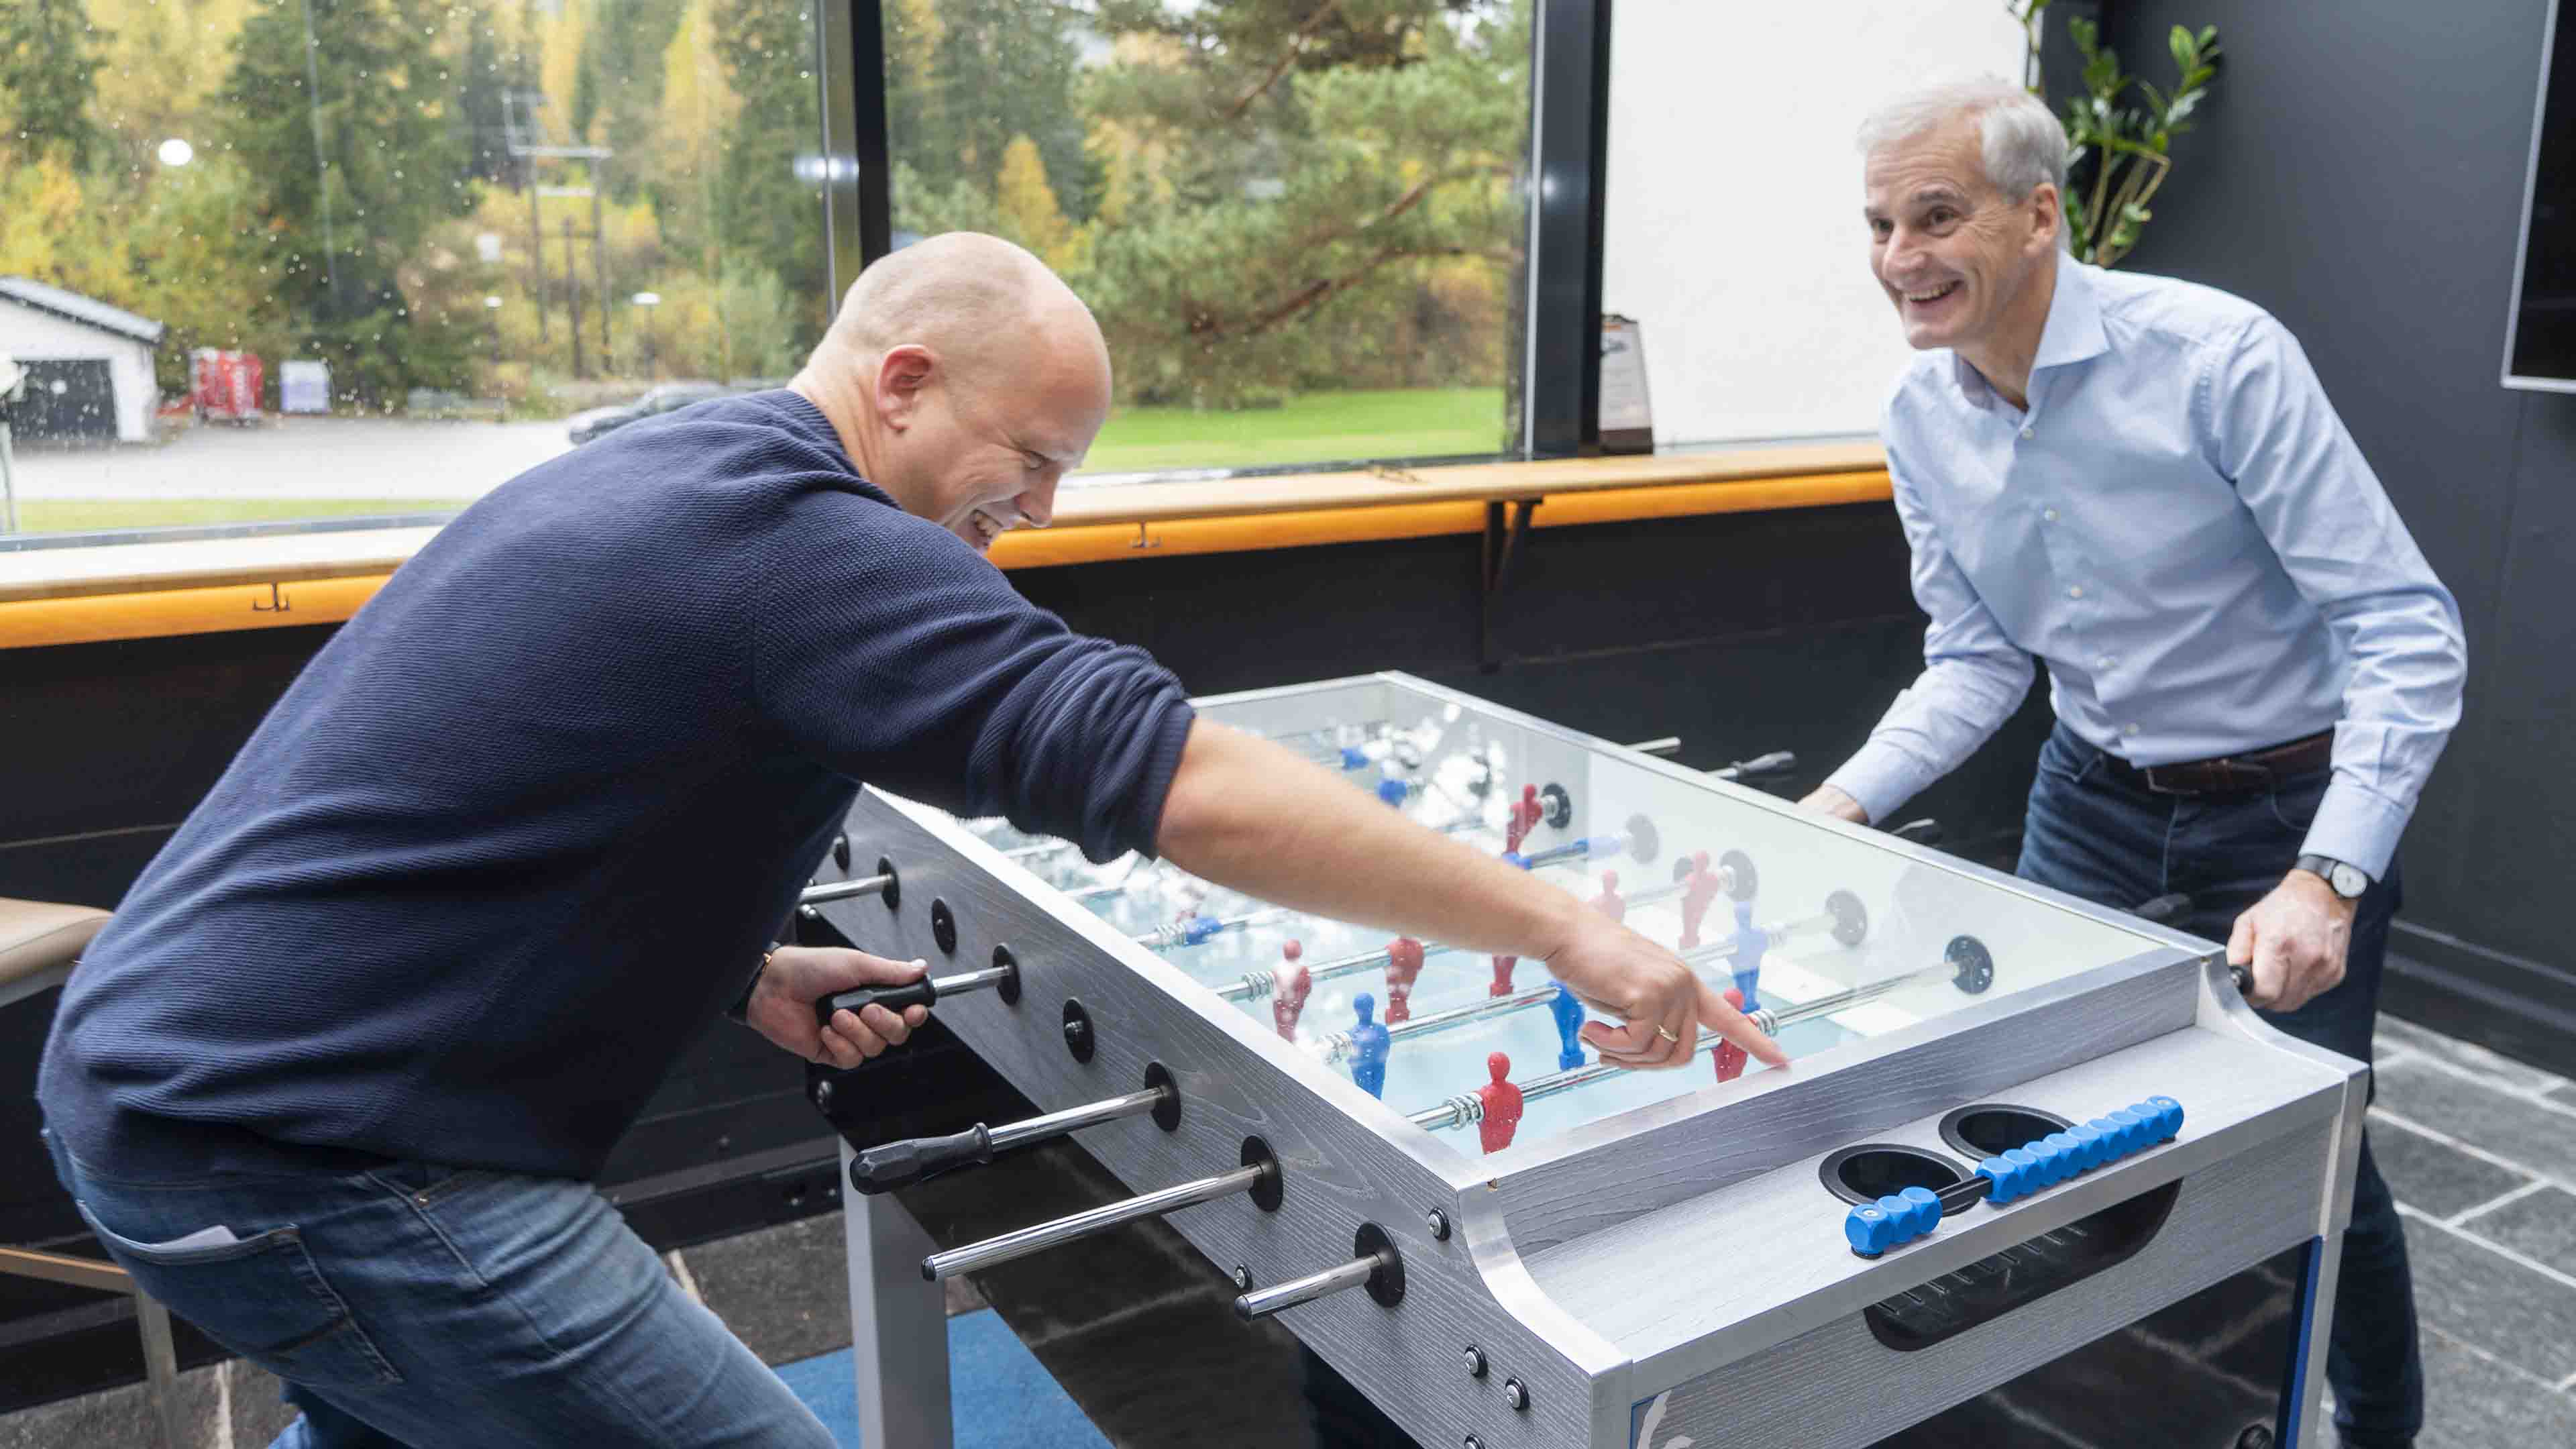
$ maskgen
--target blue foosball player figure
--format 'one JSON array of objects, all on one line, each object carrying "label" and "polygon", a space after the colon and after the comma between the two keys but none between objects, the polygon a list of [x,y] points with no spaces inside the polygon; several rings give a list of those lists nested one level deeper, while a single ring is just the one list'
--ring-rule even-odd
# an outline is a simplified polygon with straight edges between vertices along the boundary
[{"label": "blue foosball player figure", "polygon": [[1585,1009],[1561,981],[1549,1003],[1549,1011],[1554,1018],[1560,1034],[1561,1046],[1559,1070],[1569,1070],[1584,1064],[1584,1057],[1578,1033],[1585,1020]]},{"label": "blue foosball player figure", "polygon": [[1373,1096],[1382,1097],[1387,1059],[1392,1045],[1387,1027],[1373,1021],[1375,1002],[1373,995],[1361,993],[1354,1002],[1358,1022],[1349,1033],[1353,1058],[1353,1079]]},{"label": "blue foosball player figure", "polygon": [[1732,955],[1732,970],[1734,985],[1742,994],[1742,1010],[1750,1011],[1760,1007],[1756,989],[1763,956],[1768,943],[1768,933],[1753,924],[1753,904],[1748,901],[1738,901],[1734,903],[1735,928]]}]

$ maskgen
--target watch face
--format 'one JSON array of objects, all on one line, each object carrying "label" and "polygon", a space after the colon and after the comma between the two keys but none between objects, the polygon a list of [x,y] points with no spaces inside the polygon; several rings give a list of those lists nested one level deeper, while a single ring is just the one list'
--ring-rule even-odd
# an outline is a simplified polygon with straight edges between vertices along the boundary
[{"label": "watch face", "polygon": [[2369,882],[2367,876],[2355,866],[2339,862],[2334,868],[2330,883],[2339,895],[2346,898],[2357,898],[2366,892]]}]

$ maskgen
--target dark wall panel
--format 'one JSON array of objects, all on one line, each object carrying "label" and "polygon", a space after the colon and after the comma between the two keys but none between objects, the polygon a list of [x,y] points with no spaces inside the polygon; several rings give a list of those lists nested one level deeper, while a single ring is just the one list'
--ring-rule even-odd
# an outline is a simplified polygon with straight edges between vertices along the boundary
[{"label": "dark wall panel", "polygon": [[2195,131],[2176,140],[2176,170],[2128,267],[2211,283],[2265,305],[2299,336],[2340,412],[2427,555],[2463,605],[2472,668],[2465,715],[2405,842],[2408,891],[2393,1002],[2519,1054],[2576,1054],[2576,965],[2551,894],[2576,843],[2576,718],[2571,718],[2576,573],[2567,569],[2576,471],[2576,397],[2505,391],[2499,382],[2547,0],[2507,0],[2469,6],[2357,0],[2322,8],[2250,0],[2106,0],[2105,40],[2157,82],[2170,78],[2164,37],[2175,24],[2219,26],[2227,61]]}]

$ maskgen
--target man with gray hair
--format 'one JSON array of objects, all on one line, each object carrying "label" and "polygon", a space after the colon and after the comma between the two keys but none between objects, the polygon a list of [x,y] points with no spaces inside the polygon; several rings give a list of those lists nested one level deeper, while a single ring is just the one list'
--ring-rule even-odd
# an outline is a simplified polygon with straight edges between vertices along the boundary
[{"label": "man with gray hair", "polygon": [[[1936,88],[1881,109],[1860,130],[1873,271],[1918,351],[1887,400],[1881,431],[1918,601],[1930,617],[1924,673],[1806,805],[1860,822],[1883,818],[1967,757],[2017,709],[2044,659],[2058,722],[2037,763],[2018,873],[2039,883],[2120,908],[2179,892],[2193,901],[2186,928],[2228,943],[2228,960],[2252,967],[2247,999],[2283,1031],[2368,1063],[2388,922],[2399,904],[2397,839],[2459,713],[2465,654],[2459,615],[2338,418],[2293,336],[2257,306],[2205,286],[2096,268],[2061,254],[2064,132],[2041,102],[2000,81]],[[2416,1328],[2403,1230],[2364,1138],[2327,1363],[2343,1443],[2368,1449],[2411,1444],[2423,1419]]]}]

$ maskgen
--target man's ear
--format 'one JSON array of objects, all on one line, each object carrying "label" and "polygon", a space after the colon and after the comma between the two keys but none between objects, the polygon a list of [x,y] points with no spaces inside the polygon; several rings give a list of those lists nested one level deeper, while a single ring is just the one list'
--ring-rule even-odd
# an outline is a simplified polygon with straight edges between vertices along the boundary
[{"label": "man's ear", "polygon": [[878,361],[874,383],[874,401],[877,411],[888,426],[900,432],[911,425],[918,415],[925,393],[938,368],[934,355],[920,344],[902,344],[888,350]]},{"label": "man's ear", "polygon": [[2035,249],[2041,251],[2057,249],[2063,228],[2062,197],[2059,187],[2054,183],[2044,182],[2034,189],[2025,205],[2032,209]]}]

